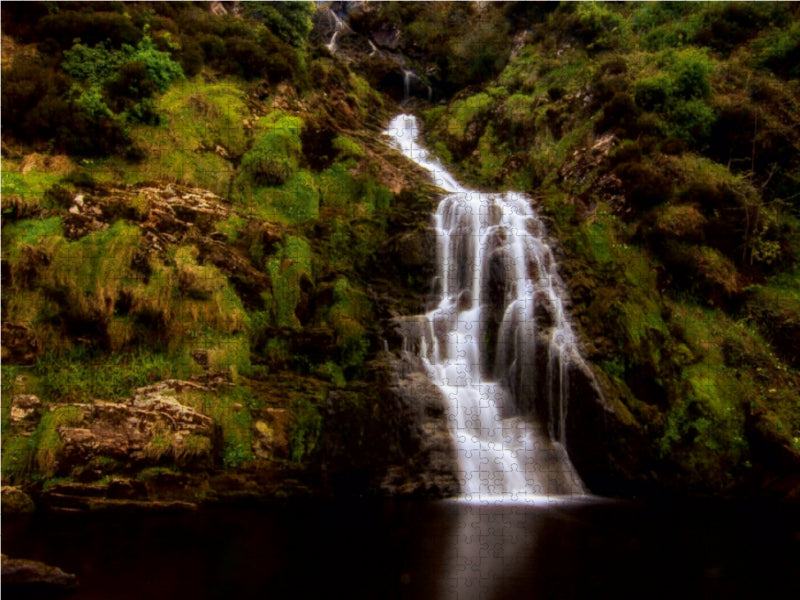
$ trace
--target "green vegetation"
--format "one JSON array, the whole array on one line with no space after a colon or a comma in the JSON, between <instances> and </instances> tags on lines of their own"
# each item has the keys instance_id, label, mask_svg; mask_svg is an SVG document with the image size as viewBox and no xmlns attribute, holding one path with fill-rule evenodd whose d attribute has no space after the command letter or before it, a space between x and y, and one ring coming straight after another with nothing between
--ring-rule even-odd
<instances>
[{"instance_id":1,"label":"green vegetation","mask_svg":"<svg viewBox=\"0 0 800 600\"><path fill-rule=\"evenodd\" d=\"M369 421L387 416L373 378L382 324L392 314L416 312L429 282L421 260L395 251L425 228L433 197L376 139L398 94L397 64L351 44L345 61L313 41L314 3L243 3L239 14L213 15L203 3L3 4L3 159L2 190L3 320L18 327L32 349L3 363L3 479L22 483L110 475L126 467L113 461L59 474L60 427L80 417L65 404L130 397L134 388L161 380L226 373L230 385L217 394L188 394L186 402L214 419L221 437L212 449L201 436L184 444L186 457L175 457L169 431L154 436L142 480L181 470L178 462L213 451L215 464L225 469L302 468L321 464L332 440L331 414L342 410L359 445L369 434ZM711 492L739 489L759 458L758 439L800 452L798 339L800 335L800 126L799 80L800 14L792 3L438 3L382 3L351 15L355 32L400 31L396 51L432 90L434 105L418 98L409 106L420 114L429 146L464 179L480 187L529 191L564 253L559 258L588 358L630 434L609 442L614 453L636 434L646 440L641 461L667 487ZM256 455L257 426L272 408L286 412L284 456ZM34 393L43 401L42 417L31 432L11 423L7 397Z\"/></svg>"},{"instance_id":2,"label":"green vegetation","mask_svg":"<svg viewBox=\"0 0 800 600\"><path fill-rule=\"evenodd\" d=\"M530 14L524 24L534 31L495 79L461 92L447 104L423 112L431 143L463 176L478 185L538 189L539 201L567 254L563 266L590 358L601 374L608 398L620 398L655 445L651 460L683 486L699 490L727 490L743 483L751 460L752 414L789 445L788 431L800 432L796 403L788 400L800 383L792 340L797 340L797 259L800 164L800 137L785 124L800 122L794 55L797 50L798 11L778 3L747 4L649 3L617 5L582 3L561 5L546 14Z\"/></svg>"}]
</instances>

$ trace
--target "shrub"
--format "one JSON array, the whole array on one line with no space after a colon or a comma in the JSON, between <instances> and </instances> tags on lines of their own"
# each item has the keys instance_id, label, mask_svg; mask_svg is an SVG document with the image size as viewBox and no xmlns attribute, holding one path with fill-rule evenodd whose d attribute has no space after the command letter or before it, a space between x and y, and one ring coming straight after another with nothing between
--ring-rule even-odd
<instances>
[{"instance_id":1,"label":"shrub","mask_svg":"<svg viewBox=\"0 0 800 600\"><path fill-rule=\"evenodd\" d=\"M698 100L679 101L670 111L669 116L670 124L669 133L686 141L700 143L708 139L716 119L715 111L702 101Z\"/></svg>"},{"instance_id":2,"label":"shrub","mask_svg":"<svg viewBox=\"0 0 800 600\"><path fill-rule=\"evenodd\" d=\"M662 73L656 75L637 81L634 88L634 94L637 105L646 110L654 110L662 108L673 94L672 82L666 74Z\"/></svg>"},{"instance_id":3,"label":"shrub","mask_svg":"<svg viewBox=\"0 0 800 600\"><path fill-rule=\"evenodd\" d=\"M769 30L757 39L752 45L754 61L756 65L769 69L780 76L786 78L800 78L800 23L795 21L787 27L775 27Z\"/></svg>"},{"instance_id":4,"label":"shrub","mask_svg":"<svg viewBox=\"0 0 800 600\"><path fill-rule=\"evenodd\" d=\"M267 186L283 184L297 171L302 153L302 144L300 136L303 121L298 117L276 112L259 120L259 127L263 132L251 149L242 157L242 171L247 174L256 185Z\"/></svg>"},{"instance_id":5,"label":"shrub","mask_svg":"<svg viewBox=\"0 0 800 600\"><path fill-rule=\"evenodd\" d=\"M632 208L637 211L643 211L666 201L672 194L672 182L658 170L649 163L629 162L618 165L614 170L614 174L619 178L623 185Z\"/></svg>"},{"instance_id":6,"label":"shrub","mask_svg":"<svg viewBox=\"0 0 800 600\"><path fill-rule=\"evenodd\" d=\"M262 22L272 33L278 36L281 40L298 48L302 48L305 44L312 27L312 20L315 10L314 3L310 2L248 2L242 5L243 12L246 16Z\"/></svg>"}]
</instances>

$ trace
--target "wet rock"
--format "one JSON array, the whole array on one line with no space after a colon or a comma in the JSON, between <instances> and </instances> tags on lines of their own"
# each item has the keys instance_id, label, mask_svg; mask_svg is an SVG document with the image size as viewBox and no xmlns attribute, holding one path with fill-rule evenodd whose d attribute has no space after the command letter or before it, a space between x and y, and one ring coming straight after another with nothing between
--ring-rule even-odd
<instances>
[{"instance_id":1,"label":"wet rock","mask_svg":"<svg viewBox=\"0 0 800 600\"><path fill-rule=\"evenodd\" d=\"M78 586L77 576L66 573L59 568L34 560L10 558L3 553L0 557L2 564L2 584L4 592L24 594L29 597L73 590Z\"/></svg>"},{"instance_id":2,"label":"wet rock","mask_svg":"<svg viewBox=\"0 0 800 600\"><path fill-rule=\"evenodd\" d=\"M3 486L0 489L0 503L3 515L20 514L28 514L35 512L35 505L33 501L21 488L14 486Z\"/></svg>"},{"instance_id":3,"label":"wet rock","mask_svg":"<svg viewBox=\"0 0 800 600\"><path fill-rule=\"evenodd\" d=\"M25 365L34 363L40 351L38 340L32 330L24 324L7 322L3 322L0 339L2 339L1 347L2 351L2 362L6 364L12 364Z\"/></svg>"},{"instance_id":4,"label":"wet rock","mask_svg":"<svg viewBox=\"0 0 800 600\"><path fill-rule=\"evenodd\" d=\"M394 450L406 458L405 464L393 465L387 469L380 485L381 491L391 494L410 494L443 497L453 496L459 494L459 486L456 475L457 459L447 419L446 402L441 392L431 381L420 365L407 362L385 352L384 356L391 368L391 376L385 400L392 406L392 413L396 420L398 433L397 444Z\"/></svg>"},{"instance_id":5,"label":"wet rock","mask_svg":"<svg viewBox=\"0 0 800 600\"><path fill-rule=\"evenodd\" d=\"M395 24L383 24L378 28L371 32L371 38L378 47L384 48L392 50L396 50L400 42L401 33L400 29Z\"/></svg>"}]
</instances>

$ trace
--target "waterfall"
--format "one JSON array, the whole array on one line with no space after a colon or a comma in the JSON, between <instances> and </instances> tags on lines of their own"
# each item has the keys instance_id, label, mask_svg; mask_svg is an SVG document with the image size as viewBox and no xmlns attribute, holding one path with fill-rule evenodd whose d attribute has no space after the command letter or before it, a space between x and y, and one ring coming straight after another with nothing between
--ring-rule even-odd
<instances>
[{"instance_id":1,"label":"waterfall","mask_svg":"<svg viewBox=\"0 0 800 600\"><path fill-rule=\"evenodd\" d=\"M347 25L333 9L326 9L326 14L329 20L329 24L333 31L329 43L325 45L328 50L331 54L336 54L338 47L337 42L338 38L342 32L346 32L350 29Z\"/></svg>"},{"instance_id":2,"label":"waterfall","mask_svg":"<svg viewBox=\"0 0 800 600\"><path fill-rule=\"evenodd\" d=\"M404 103L411 99L412 85L415 81L425 85L427 96L429 103L432 99L432 90L431 86L425 83L413 70L402 68L404 84L404 96L403 101Z\"/></svg>"},{"instance_id":3,"label":"waterfall","mask_svg":"<svg viewBox=\"0 0 800 600\"><path fill-rule=\"evenodd\" d=\"M403 347L421 357L431 379L447 399L449 421L458 455L463 498L475 501L534 501L544 496L584 494L583 486L564 449L569 364L581 360L564 304L564 285L557 272L554 256L544 237L544 225L532 209L529 199L521 193L484 193L464 187L416 141L419 133L415 117L401 114L393 119L386 133L401 152L430 173L435 184L446 192L436 211L433 224L437 240L437 274L438 305L424 315L425 328L419 339L405 340Z\"/></svg>"},{"instance_id":4,"label":"waterfall","mask_svg":"<svg viewBox=\"0 0 800 600\"><path fill-rule=\"evenodd\" d=\"M413 72L407 69L403 69L404 83L404 96L403 101L405 102L409 100L410 96L411 76L412 78Z\"/></svg>"}]
</instances>

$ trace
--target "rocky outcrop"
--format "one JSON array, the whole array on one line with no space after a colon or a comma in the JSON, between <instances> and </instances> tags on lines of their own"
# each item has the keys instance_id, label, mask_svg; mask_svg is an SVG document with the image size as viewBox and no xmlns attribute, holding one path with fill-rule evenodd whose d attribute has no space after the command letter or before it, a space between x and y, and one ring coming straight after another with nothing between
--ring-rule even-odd
<instances>
[{"instance_id":1,"label":"rocky outcrop","mask_svg":"<svg viewBox=\"0 0 800 600\"><path fill-rule=\"evenodd\" d=\"M195 391L208 392L212 389L196 382L169 380L137 389L132 398L119 402L112 402L96 400L91 403L70 405L82 412L73 425L60 427L57 431L63 443L58 459L57 471L67 472L70 467L86 463L93 458L102 456L140 465L157 464L162 458L167 457L184 466L211 464L215 425L210 418L181 403L177 398L181 393Z\"/></svg>"},{"instance_id":2,"label":"rocky outcrop","mask_svg":"<svg viewBox=\"0 0 800 600\"><path fill-rule=\"evenodd\" d=\"M457 474L457 457L448 423L445 401L440 390L432 383L420 364L410 358L387 357L393 368L393 376L387 391L401 432L399 454L407 457L405 463L389 466L380 484L380 488L383 492L394 495L418 494L439 497L457 496L460 490Z\"/></svg>"},{"instance_id":3,"label":"rocky outcrop","mask_svg":"<svg viewBox=\"0 0 800 600\"><path fill-rule=\"evenodd\" d=\"M443 497L458 495L460 488L457 478L457 456L449 426L446 401L438 387L431 381L421 360L413 348L407 347L409 340L422 340L420 316L394 317L387 327L387 335L399 350L397 354L383 352L381 358L387 370L386 401L397 424L400 434L397 440L396 454L407 458L404 464L389 466L381 483L381 489L392 494L408 494L416 491Z\"/></svg>"},{"instance_id":4,"label":"rocky outcrop","mask_svg":"<svg viewBox=\"0 0 800 600\"><path fill-rule=\"evenodd\" d=\"M94 484L64 483L52 485L41 495L40 504L49 511L61 513L95 511L132 513L194 510L198 507L197 503L184 499L192 496L183 489L179 495L180 499L170 498L164 486L152 485L150 482L121 477L114 477L107 482Z\"/></svg>"},{"instance_id":5,"label":"rocky outcrop","mask_svg":"<svg viewBox=\"0 0 800 600\"><path fill-rule=\"evenodd\" d=\"M78 584L77 577L73 574L66 573L57 567L33 560L10 558L3 553L0 557L2 564L2 581L3 591L15 597L19 594L25 597L39 597L56 593L70 591L76 588Z\"/></svg>"}]
</instances>

